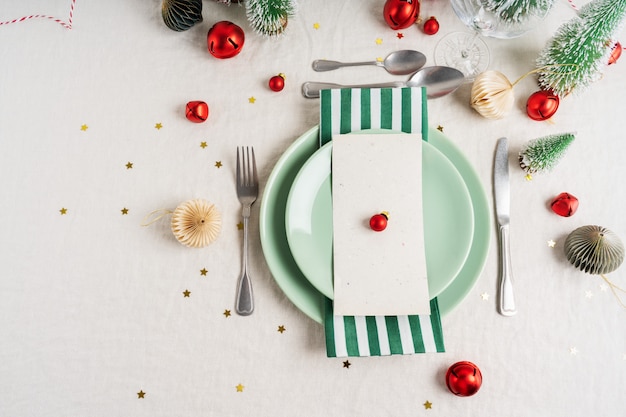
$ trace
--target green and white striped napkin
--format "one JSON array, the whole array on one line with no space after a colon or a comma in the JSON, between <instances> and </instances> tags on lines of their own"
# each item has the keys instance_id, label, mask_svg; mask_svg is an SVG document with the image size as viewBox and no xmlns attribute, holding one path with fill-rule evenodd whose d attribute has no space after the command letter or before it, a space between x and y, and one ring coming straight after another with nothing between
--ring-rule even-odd
<instances>
[{"instance_id":1,"label":"green and white striped napkin","mask_svg":"<svg viewBox=\"0 0 626 417\"><path fill-rule=\"evenodd\" d=\"M431 315L387 316L334 316L332 300L325 299L325 316L324 320L327 352L327 357L368 356L378 356L398 354L409 354L445 351L437 299L433 298L430 302ZM334 89L321 91L320 147L333 139L333 135L368 129L387 129L409 133L422 133L422 139L428 141L428 122L426 92L425 88L387 88L385 89Z\"/></svg>"}]
</instances>

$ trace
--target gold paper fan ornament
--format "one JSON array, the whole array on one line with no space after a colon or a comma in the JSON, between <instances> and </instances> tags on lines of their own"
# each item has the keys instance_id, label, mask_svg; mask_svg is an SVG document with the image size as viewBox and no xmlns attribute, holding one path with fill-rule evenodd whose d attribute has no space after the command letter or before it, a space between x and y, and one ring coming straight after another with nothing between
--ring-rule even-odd
<instances>
[{"instance_id":1,"label":"gold paper fan ornament","mask_svg":"<svg viewBox=\"0 0 626 417\"><path fill-rule=\"evenodd\" d=\"M509 112L513 105L514 101L513 87L519 80L512 84L505 75L497 71L489 70L478 75L475 79L472 86L470 104L476 111L484 117L490 119L499 119L505 116Z\"/></svg>"},{"instance_id":2,"label":"gold paper fan ornament","mask_svg":"<svg viewBox=\"0 0 626 417\"><path fill-rule=\"evenodd\" d=\"M178 241L185 246L199 248L207 246L211 243L218 237L221 230L221 215L214 205L203 199L193 199L180 204L173 212L171 222L171 230Z\"/></svg>"}]
</instances>

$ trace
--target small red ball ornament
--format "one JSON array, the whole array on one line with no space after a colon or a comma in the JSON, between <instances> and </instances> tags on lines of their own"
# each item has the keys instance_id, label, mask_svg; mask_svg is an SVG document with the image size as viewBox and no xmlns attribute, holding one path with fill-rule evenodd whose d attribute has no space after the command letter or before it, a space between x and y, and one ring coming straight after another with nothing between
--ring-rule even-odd
<instances>
[{"instance_id":1,"label":"small red ball ornament","mask_svg":"<svg viewBox=\"0 0 626 417\"><path fill-rule=\"evenodd\" d=\"M275 92L279 92L282 91L285 85L285 75L281 73L270 78L268 84L270 89Z\"/></svg>"},{"instance_id":2,"label":"small red ball ornament","mask_svg":"<svg viewBox=\"0 0 626 417\"><path fill-rule=\"evenodd\" d=\"M451 392L456 395L465 397L474 395L480 388L482 384L482 375L480 369L474 364L468 361L461 361L450 366L446 374L446 385Z\"/></svg>"},{"instance_id":3,"label":"small red ball ornament","mask_svg":"<svg viewBox=\"0 0 626 417\"><path fill-rule=\"evenodd\" d=\"M439 30L439 23L435 17L433 16L432 16L424 22L423 31L428 35L432 35L436 34Z\"/></svg>"},{"instance_id":4,"label":"small red ball ornament","mask_svg":"<svg viewBox=\"0 0 626 417\"><path fill-rule=\"evenodd\" d=\"M383 13L384 19L391 28L395 30L404 29L410 26L416 22L419 14L420 5L418 0L387 0L384 6Z\"/></svg>"},{"instance_id":5,"label":"small red ball ornament","mask_svg":"<svg viewBox=\"0 0 626 417\"><path fill-rule=\"evenodd\" d=\"M373 215L370 219L369 223L371 229L377 232L380 232L386 229L388 222L389 216L387 212L381 212L381 213Z\"/></svg>"},{"instance_id":6,"label":"small red ball ornament","mask_svg":"<svg viewBox=\"0 0 626 417\"><path fill-rule=\"evenodd\" d=\"M527 101L526 109L529 117L534 120L539 121L543 121L552 117L556 112L558 108L560 100L553 92L545 90L540 90L530 95Z\"/></svg>"},{"instance_id":7,"label":"small red ball ornament","mask_svg":"<svg viewBox=\"0 0 626 417\"><path fill-rule=\"evenodd\" d=\"M209 109L207 103L203 101L189 101L186 106L186 118L191 121L195 123L201 123L207 120L209 113Z\"/></svg>"},{"instance_id":8,"label":"small red ball ornament","mask_svg":"<svg viewBox=\"0 0 626 417\"><path fill-rule=\"evenodd\" d=\"M551 204L551 208L553 212L560 216L569 217L573 215L576 211L578 207L579 203L578 199L574 196L568 193L563 192L554 199Z\"/></svg>"},{"instance_id":9,"label":"small red ball ornament","mask_svg":"<svg viewBox=\"0 0 626 417\"><path fill-rule=\"evenodd\" d=\"M620 57L622 52L622 47L620 43L621 42L616 42L613 46L610 56L609 55L608 65L611 65L617 62L617 61Z\"/></svg>"},{"instance_id":10,"label":"small red ball ornament","mask_svg":"<svg viewBox=\"0 0 626 417\"><path fill-rule=\"evenodd\" d=\"M207 37L207 46L210 53L217 58L224 59L233 57L240 53L245 41L245 35L242 29L234 23L227 21L221 21L214 24L208 32Z\"/></svg>"}]
</instances>

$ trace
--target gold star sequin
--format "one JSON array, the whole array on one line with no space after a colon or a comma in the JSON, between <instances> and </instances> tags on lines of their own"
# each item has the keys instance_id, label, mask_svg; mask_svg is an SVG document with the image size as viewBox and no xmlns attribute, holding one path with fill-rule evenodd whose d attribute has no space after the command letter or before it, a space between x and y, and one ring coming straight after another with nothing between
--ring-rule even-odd
<instances>
[{"instance_id":1,"label":"gold star sequin","mask_svg":"<svg viewBox=\"0 0 626 417\"><path fill-rule=\"evenodd\" d=\"M159 122L155 124L155 128L158 130L159 130L163 127L162 123Z\"/></svg>"},{"instance_id":2,"label":"gold star sequin","mask_svg":"<svg viewBox=\"0 0 626 417\"><path fill-rule=\"evenodd\" d=\"M239 222L238 224L237 222L237 229L239 230L243 230L243 222Z\"/></svg>"},{"instance_id":3,"label":"gold star sequin","mask_svg":"<svg viewBox=\"0 0 626 417\"><path fill-rule=\"evenodd\" d=\"M89 128L87 124L83 124L80 129L81 131L85 131L85 133L88 129Z\"/></svg>"},{"instance_id":4,"label":"gold star sequin","mask_svg":"<svg viewBox=\"0 0 626 417\"><path fill-rule=\"evenodd\" d=\"M252 96L248 98L249 103L254 104L256 100L257 99L253 96Z\"/></svg>"},{"instance_id":5,"label":"gold star sequin","mask_svg":"<svg viewBox=\"0 0 626 417\"><path fill-rule=\"evenodd\" d=\"M375 42L377 45L381 45L383 43L383 39L381 38L377 38L375 41Z\"/></svg>"},{"instance_id":6,"label":"gold star sequin","mask_svg":"<svg viewBox=\"0 0 626 417\"><path fill-rule=\"evenodd\" d=\"M349 368L351 365L351 363L347 360L343 362L343 367L345 368Z\"/></svg>"},{"instance_id":7,"label":"gold star sequin","mask_svg":"<svg viewBox=\"0 0 626 417\"><path fill-rule=\"evenodd\" d=\"M63 207L63 209L62 207L59 211L61 215L65 215L67 214L67 210L69 209Z\"/></svg>"},{"instance_id":8,"label":"gold star sequin","mask_svg":"<svg viewBox=\"0 0 626 417\"><path fill-rule=\"evenodd\" d=\"M277 331L281 333L281 334L286 331L286 329L284 325L279 325Z\"/></svg>"},{"instance_id":9,"label":"gold star sequin","mask_svg":"<svg viewBox=\"0 0 626 417\"><path fill-rule=\"evenodd\" d=\"M425 409L432 409L432 403L427 400L424 404L423 403Z\"/></svg>"},{"instance_id":10,"label":"gold star sequin","mask_svg":"<svg viewBox=\"0 0 626 417\"><path fill-rule=\"evenodd\" d=\"M377 57L376 60L378 62L382 62L380 63L384 62L384 58L381 57Z\"/></svg>"},{"instance_id":11,"label":"gold star sequin","mask_svg":"<svg viewBox=\"0 0 626 417\"><path fill-rule=\"evenodd\" d=\"M316 23L313 24L313 28L316 30L318 30L320 28L320 24L316 22Z\"/></svg>"},{"instance_id":12,"label":"gold star sequin","mask_svg":"<svg viewBox=\"0 0 626 417\"><path fill-rule=\"evenodd\" d=\"M204 149L205 148L208 146L206 141L204 141L200 143L200 147Z\"/></svg>"},{"instance_id":13,"label":"gold star sequin","mask_svg":"<svg viewBox=\"0 0 626 417\"><path fill-rule=\"evenodd\" d=\"M220 168L222 167L222 162L220 161L216 161L215 163L215 167Z\"/></svg>"},{"instance_id":14,"label":"gold star sequin","mask_svg":"<svg viewBox=\"0 0 626 417\"><path fill-rule=\"evenodd\" d=\"M554 248L556 244L556 243L553 239L547 241L547 245L551 248Z\"/></svg>"},{"instance_id":15,"label":"gold star sequin","mask_svg":"<svg viewBox=\"0 0 626 417\"><path fill-rule=\"evenodd\" d=\"M130 210L124 207L125 208L121 209L122 216L123 215L127 215L129 211Z\"/></svg>"},{"instance_id":16,"label":"gold star sequin","mask_svg":"<svg viewBox=\"0 0 626 417\"><path fill-rule=\"evenodd\" d=\"M243 392L243 391L245 387L241 383L239 384L235 387L237 392Z\"/></svg>"},{"instance_id":17,"label":"gold star sequin","mask_svg":"<svg viewBox=\"0 0 626 417\"><path fill-rule=\"evenodd\" d=\"M231 316L231 311L227 309L223 312L223 315L227 318Z\"/></svg>"},{"instance_id":18,"label":"gold star sequin","mask_svg":"<svg viewBox=\"0 0 626 417\"><path fill-rule=\"evenodd\" d=\"M189 290L185 290L183 293L184 297L190 297L191 292Z\"/></svg>"},{"instance_id":19,"label":"gold star sequin","mask_svg":"<svg viewBox=\"0 0 626 417\"><path fill-rule=\"evenodd\" d=\"M439 125L437 126L437 130L439 130L441 132L443 132L444 128L443 126Z\"/></svg>"},{"instance_id":20,"label":"gold star sequin","mask_svg":"<svg viewBox=\"0 0 626 417\"><path fill-rule=\"evenodd\" d=\"M127 162L127 164L125 165L127 169L132 169L133 167L133 163L131 162Z\"/></svg>"},{"instance_id":21,"label":"gold star sequin","mask_svg":"<svg viewBox=\"0 0 626 417\"><path fill-rule=\"evenodd\" d=\"M206 268L204 268L200 270L201 277L202 276L206 276L208 271Z\"/></svg>"},{"instance_id":22,"label":"gold star sequin","mask_svg":"<svg viewBox=\"0 0 626 417\"><path fill-rule=\"evenodd\" d=\"M138 399L142 399L144 398L146 393L141 390L137 393Z\"/></svg>"},{"instance_id":23,"label":"gold star sequin","mask_svg":"<svg viewBox=\"0 0 626 417\"><path fill-rule=\"evenodd\" d=\"M489 298L489 294L485 292L484 292L480 295L482 300L487 301Z\"/></svg>"},{"instance_id":24,"label":"gold star sequin","mask_svg":"<svg viewBox=\"0 0 626 417\"><path fill-rule=\"evenodd\" d=\"M533 179L531 174L527 174L525 177L526 180L528 181L532 181L532 179Z\"/></svg>"}]
</instances>

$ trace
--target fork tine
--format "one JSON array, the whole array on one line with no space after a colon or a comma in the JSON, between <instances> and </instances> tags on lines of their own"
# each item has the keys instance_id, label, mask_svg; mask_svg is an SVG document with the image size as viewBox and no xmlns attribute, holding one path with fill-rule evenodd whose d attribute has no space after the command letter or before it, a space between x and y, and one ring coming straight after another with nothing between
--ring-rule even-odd
<instances>
[{"instance_id":1,"label":"fork tine","mask_svg":"<svg viewBox=\"0 0 626 417\"><path fill-rule=\"evenodd\" d=\"M237 154L236 173L236 182L237 186L240 186L241 184L241 173L240 160L240 156L239 147L237 147Z\"/></svg>"},{"instance_id":2,"label":"fork tine","mask_svg":"<svg viewBox=\"0 0 626 417\"><path fill-rule=\"evenodd\" d=\"M252 185L256 187L257 185L258 187L258 180L257 169L254 151L254 149L252 146L252 160L253 170Z\"/></svg>"},{"instance_id":3,"label":"fork tine","mask_svg":"<svg viewBox=\"0 0 626 417\"><path fill-rule=\"evenodd\" d=\"M246 175L245 182L245 186L248 187L250 186L251 176L250 155L250 151L249 147L246 147L246 154L245 167Z\"/></svg>"}]
</instances>

